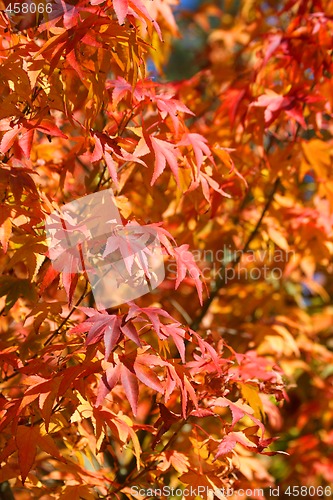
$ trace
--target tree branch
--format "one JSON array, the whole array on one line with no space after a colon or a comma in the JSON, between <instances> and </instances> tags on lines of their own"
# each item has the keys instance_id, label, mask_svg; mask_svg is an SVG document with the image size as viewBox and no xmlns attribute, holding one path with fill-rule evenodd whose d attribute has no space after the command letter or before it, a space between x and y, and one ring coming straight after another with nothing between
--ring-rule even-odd
<instances>
[{"instance_id":1,"label":"tree branch","mask_svg":"<svg viewBox=\"0 0 333 500\"><path fill-rule=\"evenodd\" d=\"M280 185L280 179L281 178L277 177L263 209L259 219L256 224L253 230L249 236L241 252L237 252L237 256L235 260L228 269L234 269L239 263L241 259L242 254L247 252L251 243L255 237L270 206L273 200L275 194ZM200 313L196 319L192 323L190 327L194 330L198 329L202 321L208 312L212 303L219 293L220 290L224 287L225 283L224 279L226 268L223 264L219 271L217 281L216 279L215 289L211 293L204 303Z\"/></svg>"}]
</instances>

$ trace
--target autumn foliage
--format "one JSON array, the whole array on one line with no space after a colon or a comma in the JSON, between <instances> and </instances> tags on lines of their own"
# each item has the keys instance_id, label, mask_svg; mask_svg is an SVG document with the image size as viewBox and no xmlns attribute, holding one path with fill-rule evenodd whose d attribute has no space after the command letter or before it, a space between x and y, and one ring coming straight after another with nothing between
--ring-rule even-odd
<instances>
[{"instance_id":1,"label":"autumn foliage","mask_svg":"<svg viewBox=\"0 0 333 500\"><path fill-rule=\"evenodd\" d=\"M0 243L0 271L1 460L0 481L3 498L28 499L149 499L149 495L134 496L133 487L147 488L206 486L205 500L226 498L222 492L233 487L235 500L240 487L254 491L248 498L266 498L254 489L293 485L328 487L333 481L333 378L332 253L333 190L332 167L333 101L332 72L333 8L330 0L250 1L200 1L194 11L176 11L175 0L71 0L53 16L37 18L3 12L8 3L0 0ZM130 221L155 228L163 248L167 278L158 288L136 300L113 309L97 310L86 273L60 273L51 263L45 235L45 216L68 202L111 187L124 224ZM177 48L193 51L193 68L179 66L179 77L169 77ZM181 45L190 36L201 41L189 49Z\"/></svg>"}]
</instances>

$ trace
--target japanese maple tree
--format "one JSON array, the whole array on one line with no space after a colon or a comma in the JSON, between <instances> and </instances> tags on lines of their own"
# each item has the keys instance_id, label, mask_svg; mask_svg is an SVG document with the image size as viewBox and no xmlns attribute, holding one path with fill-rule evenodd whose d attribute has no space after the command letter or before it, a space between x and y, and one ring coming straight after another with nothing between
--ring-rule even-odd
<instances>
[{"instance_id":1,"label":"japanese maple tree","mask_svg":"<svg viewBox=\"0 0 333 500\"><path fill-rule=\"evenodd\" d=\"M200 1L192 11L178 11L175 0L130 0L26 1L28 16L21 6L11 12L8 1L0 0L0 245L1 470L0 478L2 498L126 499L159 497L168 498L165 487L174 488L176 498L182 498L181 490L193 486L186 497L196 500L199 485L204 499L224 498L229 489L234 499L245 497L236 491L248 489L248 498L264 499L269 487L312 486L317 495L330 496L333 478L332 263L333 182L332 177L332 72L333 8L330 0ZM144 296L115 308L98 310L86 272L65 255L63 272L52 263L45 233L45 217L71 201L111 188L124 225L141 225L158 236L164 255L166 278L160 286ZM187 40L192 38L193 68L181 68L182 57L188 57ZM105 246L103 257L124 243L119 239ZM169 78L178 59L179 77ZM30 5L42 5L35 15ZM130 273L132 259L125 262Z\"/></svg>"}]
</instances>

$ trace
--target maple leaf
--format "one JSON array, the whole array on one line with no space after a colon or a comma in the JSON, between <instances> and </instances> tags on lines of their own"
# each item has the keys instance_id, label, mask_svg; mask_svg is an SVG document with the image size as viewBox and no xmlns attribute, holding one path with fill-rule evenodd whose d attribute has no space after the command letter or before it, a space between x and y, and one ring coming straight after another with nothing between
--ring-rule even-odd
<instances>
[{"instance_id":1,"label":"maple leaf","mask_svg":"<svg viewBox=\"0 0 333 500\"><path fill-rule=\"evenodd\" d=\"M62 377L57 377L50 379L46 379L36 376L31 376L24 379L24 384L29 386L24 394L20 404L20 409L22 409L29 405L38 398L39 406L40 410L45 422L45 428L48 429L55 400L58 394L61 381L62 381Z\"/></svg>"},{"instance_id":2,"label":"maple leaf","mask_svg":"<svg viewBox=\"0 0 333 500\"><path fill-rule=\"evenodd\" d=\"M12 232L12 223L10 218L6 218L2 223L0 227L0 242L3 248L5 254L6 252L7 254L8 247L8 243L10 239Z\"/></svg>"},{"instance_id":3,"label":"maple leaf","mask_svg":"<svg viewBox=\"0 0 333 500\"><path fill-rule=\"evenodd\" d=\"M196 177L192 180L191 184L186 192L191 192L198 188L201 184L203 194L208 203L211 204L211 190L219 194L224 197L231 198L231 195L224 191L217 181L209 175L203 171L199 171Z\"/></svg>"},{"instance_id":4,"label":"maple leaf","mask_svg":"<svg viewBox=\"0 0 333 500\"><path fill-rule=\"evenodd\" d=\"M107 395L115 386L120 378L121 364L117 364L114 366L110 366L103 375L98 390L97 397L95 405L96 407L100 406L103 401Z\"/></svg>"},{"instance_id":5,"label":"maple leaf","mask_svg":"<svg viewBox=\"0 0 333 500\"><path fill-rule=\"evenodd\" d=\"M31 174L35 174L33 170L27 167L20 160L14 159L10 167L2 165L0 171L0 186L4 187L9 185L16 203L16 210L18 215L23 214L33 220L37 221L41 215L38 201L38 194L35 183L31 177ZM3 208L2 216L4 219L10 208L10 206L1 204ZM29 204L34 209L34 214L25 209L25 205ZM25 196L25 200L22 199L23 195ZM40 218L43 219L44 215Z\"/></svg>"},{"instance_id":6,"label":"maple leaf","mask_svg":"<svg viewBox=\"0 0 333 500\"><path fill-rule=\"evenodd\" d=\"M123 364L121 367L121 381L125 391L126 396L130 404L133 413L136 417L138 404L139 388L138 383L136 375L132 372Z\"/></svg>"},{"instance_id":7,"label":"maple leaf","mask_svg":"<svg viewBox=\"0 0 333 500\"><path fill-rule=\"evenodd\" d=\"M292 98L283 96L276 93L274 91L266 90L266 94L259 97L257 101L251 105L258 107L265 107L264 115L265 121L265 125L268 126L273 122L280 113L282 109L284 109L290 105L292 101Z\"/></svg>"},{"instance_id":8,"label":"maple leaf","mask_svg":"<svg viewBox=\"0 0 333 500\"><path fill-rule=\"evenodd\" d=\"M40 392L39 397L39 404L42 415L44 419L46 431L48 432L51 418L53 409L56 397L57 397L61 381L61 377L57 377L56 379L53 378L49 387L44 386L45 392Z\"/></svg>"},{"instance_id":9,"label":"maple leaf","mask_svg":"<svg viewBox=\"0 0 333 500\"><path fill-rule=\"evenodd\" d=\"M118 362L114 365L110 366L103 375L98 389L98 393L95 406L99 406L107 395L113 389L120 379L124 387L127 396L134 412L137 407L138 387L138 383L134 381L133 376L135 377L148 387L163 394L164 390L161 382L155 372L150 366L156 367L157 366L162 367L169 364L155 355L143 354L139 354L135 356L134 360L129 357L120 357Z\"/></svg>"},{"instance_id":10,"label":"maple leaf","mask_svg":"<svg viewBox=\"0 0 333 500\"><path fill-rule=\"evenodd\" d=\"M147 224L144 226L144 230L151 233L151 235L155 237L157 235L158 239L161 244L165 249L170 256L174 256L174 249L172 244L176 243L174 239L170 233L165 229L161 226L163 222L157 223ZM136 221L132 221L130 225L134 225Z\"/></svg>"},{"instance_id":11,"label":"maple leaf","mask_svg":"<svg viewBox=\"0 0 333 500\"><path fill-rule=\"evenodd\" d=\"M159 406L160 416L156 422L155 421L154 427L159 429L152 444L152 449L154 449L159 442L163 434L168 431L173 424L178 423L181 419L181 415L176 414L168 409L162 402L157 405Z\"/></svg>"},{"instance_id":12,"label":"maple leaf","mask_svg":"<svg viewBox=\"0 0 333 500\"><path fill-rule=\"evenodd\" d=\"M154 27L161 40L162 38L161 31L159 26L155 20L151 16L143 3L139 0L113 0L112 2L119 24L123 25L127 16L132 15L141 18L142 21L151 23ZM106 0L91 0L91 5L98 5L102 4Z\"/></svg>"},{"instance_id":13,"label":"maple leaf","mask_svg":"<svg viewBox=\"0 0 333 500\"><path fill-rule=\"evenodd\" d=\"M266 64L267 62L279 46L280 48L283 38L283 34L281 33L276 33L272 34L269 34L269 35L266 40L268 42L265 53L265 56L263 60L263 64Z\"/></svg>"},{"instance_id":14,"label":"maple leaf","mask_svg":"<svg viewBox=\"0 0 333 500\"><path fill-rule=\"evenodd\" d=\"M220 442L218 447L217 452L215 456L215 459L226 454L230 453L234 448L237 443L241 444L245 447L249 449L256 448L256 445L246 437L244 433L240 431L227 433L229 434Z\"/></svg>"},{"instance_id":15,"label":"maple leaf","mask_svg":"<svg viewBox=\"0 0 333 500\"><path fill-rule=\"evenodd\" d=\"M204 366L207 371L216 371L221 374L222 372L222 366L229 361L223 358L222 358L210 344L194 331L190 328L189 332L192 337L195 338L198 344L201 355L199 356L194 352L193 356L195 361L189 361L186 366L191 369L193 368L193 373L196 373L200 368Z\"/></svg>"},{"instance_id":16,"label":"maple leaf","mask_svg":"<svg viewBox=\"0 0 333 500\"><path fill-rule=\"evenodd\" d=\"M273 383L282 384L281 369L276 365L272 367L268 360L262 356L260 356L254 351L249 351L245 354L235 353L235 357L240 366L234 368L235 376L240 381L258 380L269 381Z\"/></svg>"},{"instance_id":17,"label":"maple leaf","mask_svg":"<svg viewBox=\"0 0 333 500\"><path fill-rule=\"evenodd\" d=\"M21 471L22 483L24 483L30 470L33 466L38 446L47 453L62 461L65 461L60 455L58 449L50 436L46 435L42 436L40 432L40 428L37 426L28 427L21 425L17 427L15 440L18 451L20 470Z\"/></svg>"},{"instance_id":18,"label":"maple leaf","mask_svg":"<svg viewBox=\"0 0 333 500\"><path fill-rule=\"evenodd\" d=\"M159 330L161 335L159 335L162 339L171 336L178 350L181 357L183 363L185 363L185 342L184 344L185 334L184 330L178 322L177 323L173 323L161 326Z\"/></svg>"},{"instance_id":19,"label":"maple leaf","mask_svg":"<svg viewBox=\"0 0 333 500\"><path fill-rule=\"evenodd\" d=\"M95 145L94 150L89 160L92 162L100 161L103 157L107 166L111 177L116 186L118 186L118 181L117 170L116 165L110 153L114 153L113 144L105 134L95 133L94 138Z\"/></svg>"},{"instance_id":20,"label":"maple leaf","mask_svg":"<svg viewBox=\"0 0 333 500\"><path fill-rule=\"evenodd\" d=\"M115 10L119 23L120 24L124 24L124 22L129 10L129 1L127 0L113 0L113 6Z\"/></svg>"},{"instance_id":21,"label":"maple leaf","mask_svg":"<svg viewBox=\"0 0 333 500\"><path fill-rule=\"evenodd\" d=\"M226 407L230 409L232 416L232 428L239 420L245 416L249 417L261 430L263 436L265 432L265 428L262 422L253 415L254 411L251 407L239 400L235 403L224 397L219 397L213 402L212 402L211 406Z\"/></svg>"},{"instance_id":22,"label":"maple leaf","mask_svg":"<svg viewBox=\"0 0 333 500\"><path fill-rule=\"evenodd\" d=\"M196 470L194 470L190 469L189 471L181 475L179 479L185 484L191 485L193 489L198 489L200 486L200 489L205 488L207 491L211 489L211 485L208 479L206 474L203 474Z\"/></svg>"},{"instance_id":23,"label":"maple leaf","mask_svg":"<svg viewBox=\"0 0 333 500\"><path fill-rule=\"evenodd\" d=\"M115 386L118 382L120 380L125 391L126 396L129 402L134 415L137 413L139 390L138 382L136 374L128 369L123 363L118 363L114 366L110 366L102 377L99 387L95 406L100 406L106 396Z\"/></svg>"},{"instance_id":24,"label":"maple leaf","mask_svg":"<svg viewBox=\"0 0 333 500\"><path fill-rule=\"evenodd\" d=\"M157 467L159 470L166 471L171 467L173 467L180 474L187 472L190 466L189 460L185 455L174 450L170 450L161 454L161 459Z\"/></svg>"},{"instance_id":25,"label":"maple leaf","mask_svg":"<svg viewBox=\"0 0 333 500\"><path fill-rule=\"evenodd\" d=\"M47 119L38 120L36 119L28 121L23 120L21 124L17 124L5 133L2 138L0 145L0 151L4 153L11 149L17 138L18 140L18 144L25 156L30 157L31 149L35 130L39 131L49 136L58 137L67 139L68 137L51 121Z\"/></svg>"},{"instance_id":26,"label":"maple leaf","mask_svg":"<svg viewBox=\"0 0 333 500\"><path fill-rule=\"evenodd\" d=\"M174 321L174 317L173 319L168 312L160 308L155 307L141 308L134 303L130 303L130 308L128 313L125 319L129 320L136 317L142 313L147 316L151 323L156 333L160 335L161 328L163 325L161 322L160 317L163 317L169 320Z\"/></svg>"},{"instance_id":27,"label":"maple leaf","mask_svg":"<svg viewBox=\"0 0 333 500\"><path fill-rule=\"evenodd\" d=\"M60 241L60 244L55 244L55 246L49 250L48 255L52 257L54 268L52 267L47 271L42 284L41 293L50 285L59 274L59 271L62 271L61 279L67 295L70 306L73 300L74 294L79 277L78 273L79 269L84 271L85 267L82 256L80 252L80 246L77 248L67 248L65 241Z\"/></svg>"},{"instance_id":28,"label":"maple leaf","mask_svg":"<svg viewBox=\"0 0 333 500\"><path fill-rule=\"evenodd\" d=\"M30 428L23 426L18 426L16 434L16 443L18 450L19 459L22 482L24 483L27 476L29 472L33 465L35 459L37 448L37 440L39 436L39 431L38 427L34 427Z\"/></svg>"},{"instance_id":29,"label":"maple leaf","mask_svg":"<svg viewBox=\"0 0 333 500\"><path fill-rule=\"evenodd\" d=\"M66 292L68 300L69 306L71 306L73 302L74 295L77 283L78 283L79 276L76 272L74 273L69 272L65 270L62 275L62 283ZM75 269L76 264L77 260L74 259L69 256L67 256L67 261L70 268Z\"/></svg>"},{"instance_id":30,"label":"maple leaf","mask_svg":"<svg viewBox=\"0 0 333 500\"><path fill-rule=\"evenodd\" d=\"M6 312L10 310L21 296L27 299L32 302L35 302L37 297L37 293L34 285L27 279L20 279L13 276L0 276L0 297L6 296L5 307Z\"/></svg>"},{"instance_id":31,"label":"maple leaf","mask_svg":"<svg viewBox=\"0 0 333 500\"><path fill-rule=\"evenodd\" d=\"M155 100L159 111L162 118L165 119L170 114L176 134L178 134L180 122L179 123L178 113L181 112L193 115L195 114L185 105L180 101L173 98L173 95L169 95L167 94L163 95L159 94L161 95L156 95ZM199 135L199 134L187 134L190 135Z\"/></svg>"},{"instance_id":32,"label":"maple leaf","mask_svg":"<svg viewBox=\"0 0 333 500\"><path fill-rule=\"evenodd\" d=\"M107 240L103 256L104 258L119 249L123 261L124 261L127 271L130 276L132 275L132 269L134 261L138 261L140 267L148 278L150 278L149 268L147 256L151 255L151 251L148 246L148 241L150 237L149 232L145 231L145 226L141 226L129 223L121 230L117 230L117 226L114 230L112 235Z\"/></svg>"},{"instance_id":33,"label":"maple leaf","mask_svg":"<svg viewBox=\"0 0 333 500\"><path fill-rule=\"evenodd\" d=\"M267 128L272 123L273 123L280 113L283 109L289 116L293 118L304 128L306 128L306 123L304 119L300 105L297 102L296 96L290 95L280 95L271 90L266 89L266 93L258 98L256 102L252 103L252 106L265 108L264 114L265 124Z\"/></svg>"},{"instance_id":34,"label":"maple leaf","mask_svg":"<svg viewBox=\"0 0 333 500\"><path fill-rule=\"evenodd\" d=\"M193 254L188 250L190 245L184 244L179 247L174 249L174 253L177 265L177 277L175 286L176 290L180 284L185 278L188 271L195 283L201 306L203 302L202 292L203 288L202 282L200 278L202 274L194 259Z\"/></svg>"},{"instance_id":35,"label":"maple leaf","mask_svg":"<svg viewBox=\"0 0 333 500\"><path fill-rule=\"evenodd\" d=\"M145 80L141 80L137 81L134 87L124 78L119 76L114 80L108 80L106 83L106 88L108 89L113 88L112 95L112 102L115 109L118 105L124 98L129 93L136 104L153 95L150 91L157 85L149 79Z\"/></svg>"},{"instance_id":36,"label":"maple leaf","mask_svg":"<svg viewBox=\"0 0 333 500\"><path fill-rule=\"evenodd\" d=\"M249 384L240 384L241 392L244 399L251 407L254 411L254 416L259 419L264 417L264 409L263 404L259 395L259 389Z\"/></svg>"},{"instance_id":37,"label":"maple leaf","mask_svg":"<svg viewBox=\"0 0 333 500\"><path fill-rule=\"evenodd\" d=\"M177 183L179 186L178 162L179 152L176 146L173 144L150 135L149 139L151 143L155 156L154 173L151 181L151 185L154 185L158 177L161 175L165 168L167 163L170 167L175 177Z\"/></svg>"},{"instance_id":38,"label":"maple leaf","mask_svg":"<svg viewBox=\"0 0 333 500\"><path fill-rule=\"evenodd\" d=\"M110 138L104 133L94 133L94 142L95 144L94 149L90 157L90 162L95 162L99 161L103 158L105 162L108 169L110 175L117 188L118 186L118 178L117 165L112 156L113 155L118 159L124 162L125 161L138 163L142 165L147 168L146 163L140 159L138 153L132 154L121 148L117 145L115 141Z\"/></svg>"},{"instance_id":39,"label":"maple leaf","mask_svg":"<svg viewBox=\"0 0 333 500\"><path fill-rule=\"evenodd\" d=\"M183 362L185 363L185 346L184 342L186 334L184 329L179 322L174 320L166 311L158 308L140 308L133 304L131 304L127 319L130 319L140 314L144 313L149 319L155 331L160 339L164 340L170 337L172 338L175 344ZM161 321L160 317L162 317L172 322L164 325Z\"/></svg>"},{"instance_id":40,"label":"maple leaf","mask_svg":"<svg viewBox=\"0 0 333 500\"><path fill-rule=\"evenodd\" d=\"M72 333L77 333L88 332L86 343L88 345L94 344L98 342L103 338L105 347L105 359L108 359L112 351L124 336L132 340L136 345L141 346L141 342L137 332L134 326L127 323L123 324L123 316L111 315L105 312L104 313L100 313L94 310L90 311L86 308L81 308L89 317L85 322L78 325L71 330Z\"/></svg>"},{"instance_id":41,"label":"maple leaf","mask_svg":"<svg viewBox=\"0 0 333 500\"><path fill-rule=\"evenodd\" d=\"M162 360L156 356L152 355L146 355L142 354L137 356L133 365L134 370L136 375L138 379L142 382L148 387L162 394L164 393L164 388L161 382L155 372L150 368L149 364L156 366L163 366L167 364Z\"/></svg>"},{"instance_id":42,"label":"maple leaf","mask_svg":"<svg viewBox=\"0 0 333 500\"><path fill-rule=\"evenodd\" d=\"M86 500L94 500L95 497L91 491L91 489L90 485L66 485L61 494L62 498L65 500L83 499Z\"/></svg>"},{"instance_id":43,"label":"maple leaf","mask_svg":"<svg viewBox=\"0 0 333 500\"><path fill-rule=\"evenodd\" d=\"M10 268L20 262L24 262L28 270L29 276L31 280L35 276L36 270L41 264L44 260L44 255L47 249L44 238L39 236L35 236L27 234L22 235L16 235L12 237L12 242L17 245L16 251L7 264L7 268Z\"/></svg>"},{"instance_id":44,"label":"maple leaf","mask_svg":"<svg viewBox=\"0 0 333 500\"><path fill-rule=\"evenodd\" d=\"M215 163L211 150L207 144L208 143L207 139L200 134L196 133L187 133L182 136L181 141L177 143L180 146L191 146L193 149L196 161L197 169L197 175L199 174L200 170L205 158L209 159L214 165Z\"/></svg>"}]
</instances>

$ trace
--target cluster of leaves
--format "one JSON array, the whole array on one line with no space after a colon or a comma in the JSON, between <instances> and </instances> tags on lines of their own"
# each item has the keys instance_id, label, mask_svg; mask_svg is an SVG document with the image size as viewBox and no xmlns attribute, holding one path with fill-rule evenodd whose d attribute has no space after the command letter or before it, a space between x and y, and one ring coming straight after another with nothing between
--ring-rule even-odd
<instances>
[{"instance_id":1,"label":"cluster of leaves","mask_svg":"<svg viewBox=\"0 0 333 500\"><path fill-rule=\"evenodd\" d=\"M170 0L79 0L46 21L20 26L21 20L0 12L1 50L0 169L0 269L1 453L0 483L18 499L22 491L32 498L134 498L131 486L150 487L201 485L223 499L222 488L264 488L276 484L330 484L332 480L332 334L331 280L333 187L330 177L332 133L332 6L328 0L311 0L226 2L222 11L217 1L205 1L190 17L192 29L209 31L203 51L204 68L187 80L166 83L162 75L178 31ZM86 275L59 273L49 261L44 228L45 216L68 201L112 187L122 219L154 227L166 252L166 279L160 287L144 297L113 310L97 311ZM145 73L149 61L161 72L158 83ZM196 260L190 251L198 250L201 258Z\"/></svg>"}]
</instances>

